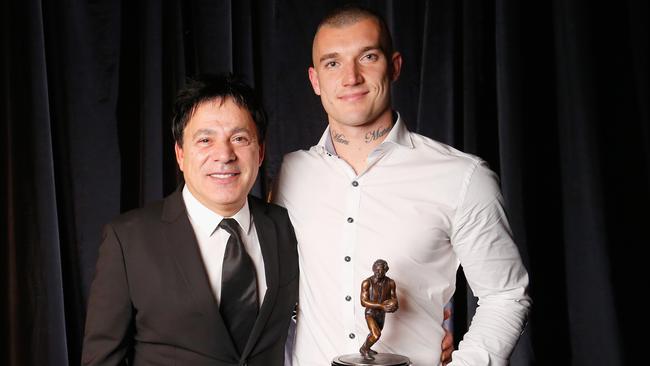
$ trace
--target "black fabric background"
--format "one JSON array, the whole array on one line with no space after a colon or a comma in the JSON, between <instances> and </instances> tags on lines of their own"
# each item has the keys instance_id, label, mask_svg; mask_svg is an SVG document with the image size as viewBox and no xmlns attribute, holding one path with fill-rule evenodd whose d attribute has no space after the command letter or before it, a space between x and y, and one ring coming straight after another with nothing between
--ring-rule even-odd
<instances>
[{"instance_id":1,"label":"black fabric background","mask_svg":"<svg viewBox=\"0 0 650 366\"><path fill-rule=\"evenodd\" d=\"M255 194L265 195L280 165L283 154L315 144L326 125L325 115L307 80L312 36L319 18L340 1L225 1L7 0L0 4L0 131L1 257L0 271L2 335L0 363L4 365L62 365L79 363L86 300L93 273L102 225L116 215L168 194L176 187L177 177L170 127L170 104L185 76L201 72L233 71L241 74L262 93L271 123L267 144L267 156ZM648 121L648 2L625 0L605 5L585 0L524 1L506 0L389 1L362 1L386 15L396 46L404 55L405 65L393 92L394 104L413 130L484 158L499 173L514 234L530 273L534 311L512 359L512 365L631 365L645 350L633 331L644 331L645 309L639 299L647 237L650 200L650 125ZM454 322L458 342L474 308L472 295L464 292L461 273Z\"/></svg>"}]
</instances>

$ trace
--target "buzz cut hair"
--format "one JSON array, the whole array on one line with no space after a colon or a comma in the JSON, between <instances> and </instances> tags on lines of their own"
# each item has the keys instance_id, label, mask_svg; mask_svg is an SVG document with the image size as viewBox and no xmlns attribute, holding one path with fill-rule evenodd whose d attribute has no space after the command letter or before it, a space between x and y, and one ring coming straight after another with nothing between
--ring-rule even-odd
<instances>
[{"instance_id":1,"label":"buzz cut hair","mask_svg":"<svg viewBox=\"0 0 650 366\"><path fill-rule=\"evenodd\" d=\"M384 17L375 11L357 4L346 4L332 10L322 19L317 28L316 33L323 27L328 26L336 28L352 25L362 20L368 19L372 19L376 21L380 28L380 48L389 60L394 51L391 34Z\"/></svg>"}]
</instances>

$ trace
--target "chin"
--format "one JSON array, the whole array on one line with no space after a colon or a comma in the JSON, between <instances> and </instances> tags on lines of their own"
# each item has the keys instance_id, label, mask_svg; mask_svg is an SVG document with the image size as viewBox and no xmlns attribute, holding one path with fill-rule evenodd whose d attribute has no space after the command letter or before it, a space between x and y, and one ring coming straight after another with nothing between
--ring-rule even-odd
<instances>
[{"instance_id":1,"label":"chin","mask_svg":"<svg viewBox=\"0 0 650 366\"><path fill-rule=\"evenodd\" d=\"M350 115L347 115L346 118L340 120L342 125L351 126L362 126L368 123L369 119L365 116L356 118L350 118Z\"/></svg>"},{"instance_id":2,"label":"chin","mask_svg":"<svg viewBox=\"0 0 650 366\"><path fill-rule=\"evenodd\" d=\"M243 202L245 202L246 196L241 194L239 195L223 195L215 196L211 197L212 202L213 202L221 206L234 206L238 203Z\"/></svg>"},{"instance_id":3,"label":"chin","mask_svg":"<svg viewBox=\"0 0 650 366\"><path fill-rule=\"evenodd\" d=\"M369 111L363 112L356 112L358 113L351 112L346 114L343 120L347 121L346 125L355 126L360 126L368 124L374 122L379 116L375 115Z\"/></svg>"}]
</instances>

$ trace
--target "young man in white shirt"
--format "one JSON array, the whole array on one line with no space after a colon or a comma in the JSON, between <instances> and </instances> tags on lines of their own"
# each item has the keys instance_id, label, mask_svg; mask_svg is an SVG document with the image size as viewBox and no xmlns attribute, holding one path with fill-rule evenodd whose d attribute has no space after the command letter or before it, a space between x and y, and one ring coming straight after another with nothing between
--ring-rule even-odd
<instances>
[{"instance_id":1,"label":"young man in white shirt","mask_svg":"<svg viewBox=\"0 0 650 366\"><path fill-rule=\"evenodd\" d=\"M393 51L389 32L383 19L367 9L352 6L336 10L321 22L314 38L309 79L328 116L328 126L318 144L309 150L288 154L284 159L275 193L275 202L287 208L296 232L300 264L299 299L293 366L319 366L328 364L336 355L358 352L367 331L363 308L359 302L360 285L375 259L384 257L391 265L392 276L399 288L400 310L387 320L375 350L406 355L416 365L439 365L443 336L444 305L449 302L455 290L456 271L461 263L474 294L479 297L479 306L470 327L453 356L450 365L505 365L524 327L531 301L527 294L528 276L511 236L497 177L481 159L407 130L398 112L391 110L390 85L399 77L403 61L400 53Z\"/></svg>"}]
</instances>

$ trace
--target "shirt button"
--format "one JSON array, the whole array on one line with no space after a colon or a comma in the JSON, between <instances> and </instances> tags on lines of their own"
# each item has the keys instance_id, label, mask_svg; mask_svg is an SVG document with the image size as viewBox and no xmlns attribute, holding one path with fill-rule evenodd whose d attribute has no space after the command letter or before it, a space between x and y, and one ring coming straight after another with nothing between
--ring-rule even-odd
<instances>
[{"instance_id":1,"label":"shirt button","mask_svg":"<svg viewBox=\"0 0 650 366\"><path fill-rule=\"evenodd\" d=\"M345 256L344 259L346 262L350 262L351 261L351 257L349 256Z\"/></svg>"},{"instance_id":2,"label":"shirt button","mask_svg":"<svg viewBox=\"0 0 650 366\"><path fill-rule=\"evenodd\" d=\"M345 298L346 301L351 301L352 297L349 295L348 294Z\"/></svg>"},{"instance_id":3,"label":"shirt button","mask_svg":"<svg viewBox=\"0 0 650 366\"><path fill-rule=\"evenodd\" d=\"M347 220L348 223L353 223L354 221L355 220L351 217L348 217Z\"/></svg>"},{"instance_id":4,"label":"shirt button","mask_svg":"<svg viewBox=\"0 0 650 366\"><path fill-rule=\"evenodd\" d=\"M357 187L359 185L358 181L354 180L356 181L352 181L352 186Z\"/></svg>"},{"instance_id":5,"label":"shirt button","mask_svg":"<svg viewBox=\"0 0 650 366\"><path fill-rule=\"evenodd\" d=\"M354 333L350 333L349 336L350 339L354 339L355 338L355 334Z\"/></svg>"}]
</instances>

